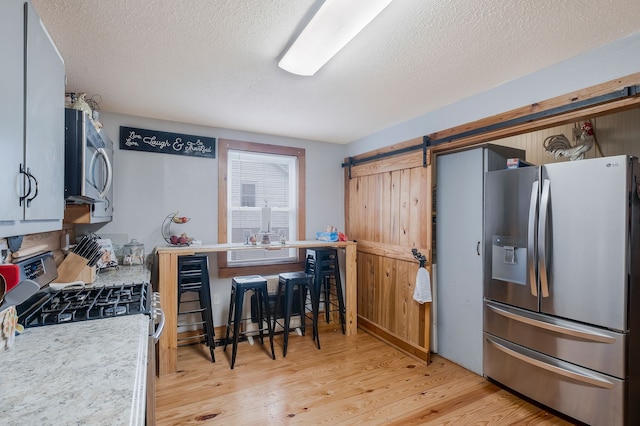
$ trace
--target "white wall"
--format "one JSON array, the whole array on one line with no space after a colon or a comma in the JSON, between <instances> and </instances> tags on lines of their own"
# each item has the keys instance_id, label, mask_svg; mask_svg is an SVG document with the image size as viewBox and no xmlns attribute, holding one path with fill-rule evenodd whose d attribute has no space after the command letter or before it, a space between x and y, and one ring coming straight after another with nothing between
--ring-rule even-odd
<instances>
[{"instance_id":1,"label":"white wall","mask_svg":"<svg viewBox=\"0 0 640 426\"><path fill-rule=\"evenodd\" d=\"M147 251L159 244L164 244L160 230L164 218L170 213L179 210L181 215L192 217L190 222L175 229L207 243L217 243L218 158L213 159L123 150L119 150L119 137L120 125L147 129L304 148L306 152L306 239L314 239L316 231L323 230L330 224L344 230L344 188L341 164L343 157L344 147L340 145L316 142L185 124L110 113L102 113L100 119L107 133L114 143L114 220L106 225L89 225L77 228L81 231L90 230L99 234L126 234L144 243Z\"/></svg>"},{"instance_id":2,"label":"white wall","mask_svg":"<svg viewBox=\"0 0 640 426\"><path fill-rule=\"evenodd\" d=\"M394 126L352 142L347 145L346 156L352 156L411 139L491 116L618 78L640 72L640 32L610 44L564 61L519 79L508 82L435 111L430 112Z\"/></svg>"},{"instance_id":3,"label":"white wall","mask_svg":"<svg viewBox=\"0 0 640 426\"><path fill-rule=\"evenodd\" d=\"M106 131L115 142L114 170L114 221L105 225L91 225L79 227L80 232L90 230L99 234L125 234L144 243L148 253L154 246L165 243L160 234L161 224L166 215L177 210L193 219L181 229L204 242L217 242L217 160L118 150L119 125L173 132L290 146L305 147L307 157L307 173L306 190L307 238L312 238L317 230L323 230L329 223L344 230L344 186L341 162L344 157L363 153L534 103L640 71L640 34L636 34L513 81L507 82L494 88L355 141L344 146L163 121L109 113L100 115ZM215 325L222 325L226 319L226 305L229 294L229 280L214 280L212 293L221 295L222 306L214 306ZM215 270L215 258L211 257L213 270Z\"/></svg>"},{"instance_id":4,"label":"white wall","mask_svg":"<svg viewBox=\"0 0 640 426\"><path fill-rule=\"evenodd\" d=\"M307 238L313 238L315 231L323 229L330 223L344 230L343 198L344 188L341 162L345 156L355 155L513 109L640 71L640 34L635 34L527 76L504 84L433 112L428 113L343 146L332 144L156 120L103 112L100 118L115 145L114 221L104 226L92 226L85 228L101 233L126 233L145 243L147 250L163 242L160 233L160 226L165 216L176 210L192 218L192 222L182 227L187 234L207 242L217 242L217 160L118 150L119 125L214 137L291 146L305 147L307 157Z\"/></svg>"},{"instance_id":5,"label":"white wall","mask_svg":"<svg viewBox=\"0 0 640 426\"><path fill-rule=\"evenodd\" d=\"M316 231L323 231L329 223L344 231L344 187L341 163L344 157L344 146L340 145L264 135L157 120L111 113L101 113L100 119L107 133L114 143L114 213L112 222L101 225L81 225L76 228L77 233L94 232L99 235L126 235L128 239L135 238L145 244L146 253L150 254L155 246L166 244L161 235L161 225L167 215L178 210L180 214L192 218L189 223L182 225L172 225L171 231L175 233L183 232L205 243L217 243L218 169L218 159L213 159L123 150L119 150L119 129L123 126L195 135L305 148L306 154L306 239L314 239ZM214 323L218 326L225 324L231 279L217 280L217 258L210 255L210 267L213 280L211 293L220 295L221 304L214 306Z\"/></svg>"}]
</instances>

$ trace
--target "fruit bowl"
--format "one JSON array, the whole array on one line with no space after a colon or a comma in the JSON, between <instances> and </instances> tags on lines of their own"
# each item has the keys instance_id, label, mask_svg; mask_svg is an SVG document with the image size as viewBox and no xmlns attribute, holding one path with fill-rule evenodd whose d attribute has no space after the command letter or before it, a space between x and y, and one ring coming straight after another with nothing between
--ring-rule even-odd
<instances>
[{"instance_id":1,"label":"fruit bowl","mask_svg":"<svg viewBox=\"0 0 640 426\"><path fill-rule=\"evenodd\" d=\"M172 224L184 224L190 221L190 218L183 216L178 216L179 211L174 213L170 213L164 220L161 228L161 232L164 239L169 245L176 246L188 246L192 244L193 238L189 237L186 233L182 233L178 235L173 234L170 229Z\"/></svg>"},{"instance_id":2,"label":"fruit bowl","mask_svg":"<svg viewBox=\"0 0 640 426\"><path fill-rule=\"evenodd\" d=\"M177 216L178 212L177 212L172 216L171 221L174 223L183 224L181 223L186 223L190 221L190 218L183 216L184 217Z\"/></svg>"},{"instance_id":3,"label":"fruit bowl","mask_svg":"<svg viewBox=\"0 0 640 426\"><path fill-rule=\"evenodd\" d=\"M181 236L171 235L168 240L165 238L170 245L177 246L188 246L192 244L193 238L187 236L185 232L180 235Z\"/></svg>"}]
</instances>

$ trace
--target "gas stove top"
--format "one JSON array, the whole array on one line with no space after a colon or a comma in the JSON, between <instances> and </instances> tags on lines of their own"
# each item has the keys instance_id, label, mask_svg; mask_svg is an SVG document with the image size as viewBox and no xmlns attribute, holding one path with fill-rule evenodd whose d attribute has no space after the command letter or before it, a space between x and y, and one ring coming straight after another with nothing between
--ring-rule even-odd
<instances>
[{"instance_id":1,"label":"gas stove top","mask_svg":"<svg viewBox=\"0 0 640 426\"><path fill-rule=\"evenodd\" d=\"M99 319L124 315L143 314L150 314L152 307L152 295L149 283L133 283L110 287L100 287L76 289L65 289L58 291L44 291L36 294L18 308L18 322L25 327L31 327Z\"/></svg>"}]
</instances>

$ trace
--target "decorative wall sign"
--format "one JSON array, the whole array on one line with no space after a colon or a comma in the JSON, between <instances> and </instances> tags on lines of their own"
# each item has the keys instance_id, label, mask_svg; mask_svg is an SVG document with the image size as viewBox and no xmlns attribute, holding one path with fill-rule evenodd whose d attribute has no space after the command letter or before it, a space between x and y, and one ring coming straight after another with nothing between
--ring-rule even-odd
<instances>
[{"instance_id":1,"label":"decorative wall sign","mask_svg":"<svg viewBox=\"0 0 640 426\"><path fill-rule=\"evenodd\" d=\"M215 154L216 138L198 136L135 128L120 126L120 149L181 155L211 158L215 158Z\"/></svg>"}]
</instances>

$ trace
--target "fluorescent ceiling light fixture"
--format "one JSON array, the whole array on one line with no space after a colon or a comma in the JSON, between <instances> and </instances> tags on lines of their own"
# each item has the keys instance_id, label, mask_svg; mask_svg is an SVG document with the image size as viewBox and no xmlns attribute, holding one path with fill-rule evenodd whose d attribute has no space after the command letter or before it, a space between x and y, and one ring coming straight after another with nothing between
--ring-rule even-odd
<instances>
[{"instance_id":1,"label":"fluorescent ceiling light fixture","mask_svg":"<svg viewBox=\"0 0 640 426\"><path fill-rule=\"evenodd\" d=\"M279 67L291 73L309 77L314 74L381 12L393 0L326 0L299 36L279 62Z\"/></svg>"}]
</instances>

